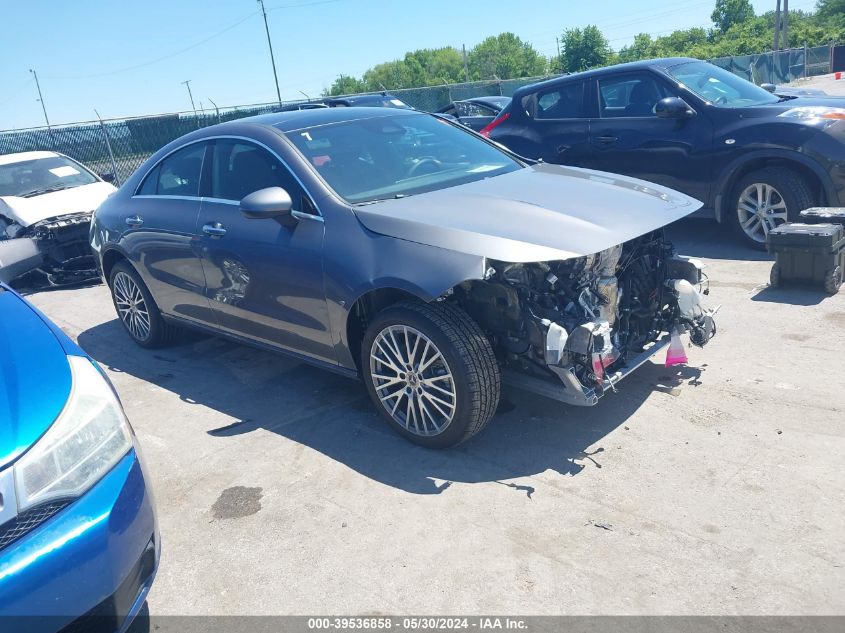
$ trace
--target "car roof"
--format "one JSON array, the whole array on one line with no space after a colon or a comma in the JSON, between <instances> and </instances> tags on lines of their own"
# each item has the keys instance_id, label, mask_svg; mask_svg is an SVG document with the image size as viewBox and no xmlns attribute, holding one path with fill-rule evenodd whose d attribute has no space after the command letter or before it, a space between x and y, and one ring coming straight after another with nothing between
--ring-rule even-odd
<instances>
[{"instance_id":1,"label":"car roof","mask_svg":"<svg viewBox=\"0 0 845 633\"><path fill-rule=\"evenodd\" d=\"M555 77L522 87L515 91L515 96L534 92L538 89L570 81L578 81L590 78L621 72L648 69L659 69L663 70L683 63L703 61L694 58L682 57L673 57L669 58L659 58L623 63Z\"/></svg>"},{"instance_id":2,"label":"car roof","mask_svg":"<svg viewBox=\"0 0 845 633\"><path fill-rule=\"evenodd\" d=\"M310 127L339 123L350 121L383 117L408 116L429 116L419 111L394 108L372 107L345 107L343 108L320 108L267 114L239 119L213 126L216 134L230 126L234 126L243 123L249 123L272 127L284 133Z\"/></svg>"},{"instance_id":3,"label":"car roof","mask_svg":"<svg viewBox=\"0 0 845 633\"><path fill-rule=\"evenodd\" d=\"M29 151L27 152L23 152L1 155L0 156L0 165L10 164L27 161L55 157L59 155L57 153L50 151Z\"/></svg>"}]
</instances>

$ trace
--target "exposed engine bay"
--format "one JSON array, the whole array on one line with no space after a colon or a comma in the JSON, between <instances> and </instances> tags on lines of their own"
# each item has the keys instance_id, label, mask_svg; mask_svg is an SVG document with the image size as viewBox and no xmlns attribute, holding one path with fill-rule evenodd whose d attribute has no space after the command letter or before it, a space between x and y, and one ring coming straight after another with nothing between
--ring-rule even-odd
<instances>
[{"instance_id":1,"label":"exposed engine bay","mask_svg":"<svg viewBox=\"0 0 845 633\"><path fill-rule=\"evenodd\" d=\"M714 310L702 308L702 295L709 294L701 262L676 256L673 248L660 229L592 255L560 261L512 264L488 260L488 268L483 280L466 281L454 289L453 296L484 329L493 342L500 363L516 377L515 383L531 389L524 377L552 380L559 399L573 404L594 405L607 388L615 390L615 383L656 351L656 343L668 342L668 333L688 332L693 345L704 346L715 334Z\"/></svg>"},{"instance_id":2,"label":"exposed engine bay","mask_svg":"<svg viewBox=\"0 0 845 633\"><path fill-rule=\"evenodd\" d=\"M25 227L0 214L0 279L7 282L29 272L36 270L45 274L50 285L62 285L82 282L98 278L98 273L88 240L91 220L91 212L82 212L48 218Z\"/></svg>"}]
</instances>

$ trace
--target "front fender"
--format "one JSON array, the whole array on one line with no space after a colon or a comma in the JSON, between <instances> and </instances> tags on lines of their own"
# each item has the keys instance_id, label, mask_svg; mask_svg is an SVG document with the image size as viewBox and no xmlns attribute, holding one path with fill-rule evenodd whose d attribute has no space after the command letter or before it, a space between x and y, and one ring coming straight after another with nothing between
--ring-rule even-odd
<instances>
[{"instance_id":1,"label":"front fender","mask_svg":"<svg viewBox=\"0 0 845 633\"><path fill-rule=\"evenodd\" d=\"M810 170L818 179L821 184L827 200L838 200L837 194L831 175L817 161L795 150L767 148L747 152L727 163L722 169L716 181L714 189L715 193L714 205L717 221L722 222L724 210L724 197L729 193L728 188L738 173L742 171L744 167L753 163L763 163L767 161L776 160L782 163L790 162L798 164Z\"/></svg>"},{"instance_id":2,"label":"front fender","mask_svg":"<svg viewBox=\"0 0 845 633\"><path fill-rule=\"evenodd\" d=\"M355 369L356 365L349 348L347 337L347 324L351 311L357 300L373 290L382 289L395 289L411 295L425 302L430 302L464 280L483 278L486 258L367 232L371 244L352 255L354 264L346 263L336 255L326 262L326 297L334 344L339 362L344 367Z\"/></svg>"}]
</instances>

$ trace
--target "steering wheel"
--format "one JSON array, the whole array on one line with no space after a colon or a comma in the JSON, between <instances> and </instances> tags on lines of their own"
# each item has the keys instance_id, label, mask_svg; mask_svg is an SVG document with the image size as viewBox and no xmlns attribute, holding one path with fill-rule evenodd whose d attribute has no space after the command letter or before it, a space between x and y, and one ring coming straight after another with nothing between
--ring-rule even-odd
<instances>
[{"instance_id":1,"label":"steering wheel","mask_svg":"<svg viewBox=\"0 0 845 633\"><path fill-rule=\"evenodd\" d=\"M438 171L442 168L442 163L438 160L432 157L423 157L418 159L416 163L411 166L407 173L407 177L413 177L418 175L434 173Z\"/></svg>"},{"instance_id":2,"label":"steering wheel","mask_svg":"<svg viewBox=\"0 0 845 633\"><path fill-rule=\"evenodd\" d=\"M715 104L727 104L728 102L727 98L724 96L720 96L713 100Z\"/></svg>"}]
</instances>

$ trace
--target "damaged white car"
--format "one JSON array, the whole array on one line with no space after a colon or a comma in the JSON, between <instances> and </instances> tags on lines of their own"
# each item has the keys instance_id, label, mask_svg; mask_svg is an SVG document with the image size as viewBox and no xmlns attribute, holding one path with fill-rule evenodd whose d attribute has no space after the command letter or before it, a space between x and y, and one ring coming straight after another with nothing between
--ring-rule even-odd
<instances>
[{"instance_id":1,"label":"damaged white car","mask_svg":"<svg viewBox=\"0 0 845 633\"><path fill-rule=\"evenodd\" d=\"M88 242L91 214L116 188L79 163L63 155L48 151L35 151L0 155L0 281L8 282L32 270L41 270L53 286L83 281L98 277Z\"/></svg>"}]
</instances>

